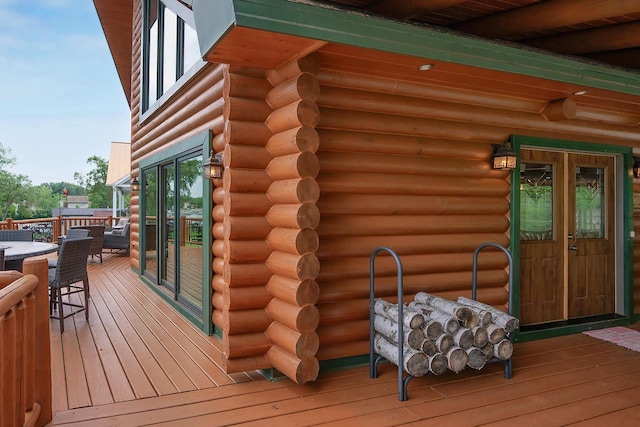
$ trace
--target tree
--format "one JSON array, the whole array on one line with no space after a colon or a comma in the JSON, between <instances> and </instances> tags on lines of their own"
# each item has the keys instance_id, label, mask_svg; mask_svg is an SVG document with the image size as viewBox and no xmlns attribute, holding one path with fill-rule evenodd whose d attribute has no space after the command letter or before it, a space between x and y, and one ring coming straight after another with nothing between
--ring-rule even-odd
<instances>
[{"instance_id":1,"label":"tree","mask_svg":"<svg viewBox=\"0 0 640 427\"><path fill-rule=\"evenodd\" d=\"M90 156L86 163L93 163L96 167L85 176L77 172L74 174L74 178L80 185L84 184L86 187L90 206L95 208L100 207L111 207L112 199L112 188L106 185L106 181L108 168L108 162L99 156Z\"/></svg>"},{"instance_id":2,"label":"tree","mask_svg":"<svg viewBox=\"0 0 640 427\"><path fill-rule=\"evenodd\" d=\"M12 153L10 148L5 148L0 142L0 219L5 220L13 208L16 203L21 203L24 199L25 201L31 187L30 180L25 176L9 172L8 168L15 165L16 160Z\"/></svg>"},{"instance_id":3,"label":"tree","mask_svg":"<svg viewBox=\"0 0 640 427\"><path fill-rule=\"evenodd\" d=\"M83 186L67 182L51 182L42 184L50 189L53 195L62 195L64 190L67 189L67 194L73 196L82 196L86 195L86 190Z\"/></svg>"}]
</instances>

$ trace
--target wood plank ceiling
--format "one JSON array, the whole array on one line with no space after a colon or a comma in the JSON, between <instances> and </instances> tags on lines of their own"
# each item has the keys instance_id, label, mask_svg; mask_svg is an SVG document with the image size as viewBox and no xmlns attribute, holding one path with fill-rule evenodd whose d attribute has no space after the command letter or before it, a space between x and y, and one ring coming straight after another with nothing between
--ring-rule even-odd
<instances>
[{"instance_id":1,"label":"wood plank ceiling","mask_svg":"<svg viewBox=\"0 0 640 427\"><path fill-rule=\"evenodd\" d=\"M614 66L629 68L636 72L640 71L640 1L628 0L439 0L333 0L325 2L364 10L390 18L431 25L498 41L511 42L564 55L576 56L589 60L602 62Z\"/></svg>"}]
</instances>

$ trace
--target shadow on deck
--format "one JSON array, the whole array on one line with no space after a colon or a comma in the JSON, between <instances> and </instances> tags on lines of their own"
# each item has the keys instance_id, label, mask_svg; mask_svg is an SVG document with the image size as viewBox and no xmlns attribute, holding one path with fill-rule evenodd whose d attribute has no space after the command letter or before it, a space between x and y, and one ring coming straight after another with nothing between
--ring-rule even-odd
<instances>
[{"instance_id":1,"label":"shadow on deck","mask_svg":"<svg viewBox=\"0 0 640 427\"><path fill-rule=\"evenodd\" d=\"M52 425L208 425L257 425L299 426L308 425L390 426L541 425L640 425L640 353L581 334L515 345L513 361L514 375L511 380L504 379L502 364L490 365L482 370L416 378L409 385L407 402L398 402L396 368L390 365L381 365L379 379L369 379L368 366L321 374L318 381L300 386L288 380L270 382L254 373L228 375L221 370L221 345L215 338L205 336L138 280L129 267L127 255L105 254L104 264L90 260L91 300L89 326L81 315L67 321L64 336L60 335L57 322L51 321L54 413Z\"/></svg>"}]
</instances>

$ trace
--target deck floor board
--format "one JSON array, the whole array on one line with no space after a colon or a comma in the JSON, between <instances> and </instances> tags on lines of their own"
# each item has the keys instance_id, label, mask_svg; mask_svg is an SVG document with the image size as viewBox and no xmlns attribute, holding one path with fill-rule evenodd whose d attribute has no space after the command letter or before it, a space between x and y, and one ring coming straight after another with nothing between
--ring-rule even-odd
<instances>
[{"instance_id":1,"label":"deck floor board","mask_svg":"<svg viewBox=\"0 0 640 427\"><path fill-rule=\"evenodd\" d=\"M220 340L205 335L167 304L162 297L143 284L129 267L127 256L106 253L104 263L89 262L92 293L89 324L81 314L67 321L62 338L56 321L51 321L54 413L53 426L134 426L138 425L195 426L237 425L250 426L388 426L543 425L547 426L566 425L591 426L640 424L640 353L581 334L516 344L513 358L514 376L506 381L502 364L489 365L480 371L466 370L460 373L416 378L409 383L407 401L398 402L397 369L389 364L379 365L379 378L369 379L368 367L321 373L317 381L300 386L287 379L271 382L255 372L227 374L221 368L223 361ZM73 368L85 371L72 373Z\"/></svg>"}]
</instances>

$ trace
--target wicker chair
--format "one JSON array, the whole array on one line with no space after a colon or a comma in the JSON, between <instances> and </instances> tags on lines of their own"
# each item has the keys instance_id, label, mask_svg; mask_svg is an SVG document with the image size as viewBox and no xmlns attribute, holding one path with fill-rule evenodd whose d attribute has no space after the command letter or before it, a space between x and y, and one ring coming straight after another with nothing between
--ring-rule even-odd
<instances>
[{"instance_id":1,"label":"wicker chair","mask_svg":"<svg viewBox=\"0 0 640 427\"><path fill-rule=\"evenodd\" d=\"M64 240L68 240L89 237L89 230L82 228L71 228L65 236L59 236L57 240L57 244L59 245L58 250L59 255L61 245ZM48 259L48 264L49 268L55 268L57 264L57 259Z\"/></svg>"},{"instance_id":2,"label":"wicker chair","mask_svg":"<svg viewBox=\"0 0 640 427\"><path fill-rule=\"evenodd\" d=\"M87 259L90 247L93 239L89 237L77 239L68 239L63 241L60 250L56 267L49 270L50 306L50 317L60 321L60 332L64 333L64 319L80 312L84 310L87 322L89 318L88 306L89 292L89 283L87 271ZM84 305L71 302L71 295L84 292ZM64 315L64 307L70 307L71 312ZM62 300L65 295L69 300L65 302ZM58 316L53 315L53 311L58 311ZM77 285L78 282L82 282L82 286Z\"/></svg>"},{"instance_id":3,"label":"wicker chair","mask_svg":"<svg viewBox=\"0 0 640 427\"><path fill-rule=\"evenodd\" d=\"M93 241L89 251L89 255L93 258L94 255L99 257L101 264L103 260L102 257L103 242L105 237L105 225L88 225L77 228L86 229L89 231L89 237L93 237ZM72 227L69 231L74 230L76 227Z\"/></svg>"},{"instance_id":4,"label":"wicker chair","mask_svg":"<svg viewBox=\"0 0 640 427\"><path fill-rule=\"evenodd\" d=\"M22 229L20 230L0 230L0 241L33 241L33 230Z\"/></svg>"}]
</instances>

